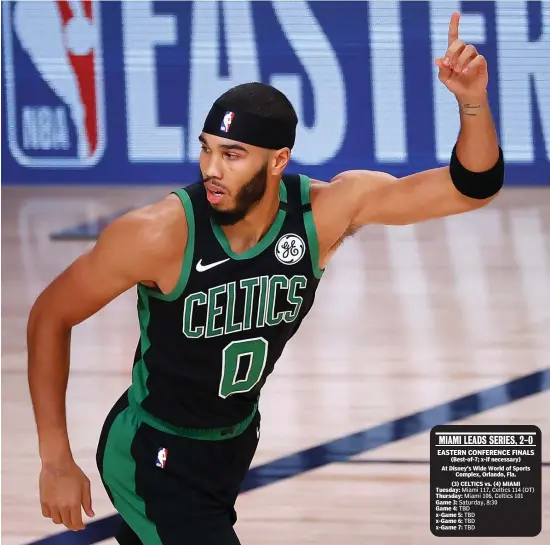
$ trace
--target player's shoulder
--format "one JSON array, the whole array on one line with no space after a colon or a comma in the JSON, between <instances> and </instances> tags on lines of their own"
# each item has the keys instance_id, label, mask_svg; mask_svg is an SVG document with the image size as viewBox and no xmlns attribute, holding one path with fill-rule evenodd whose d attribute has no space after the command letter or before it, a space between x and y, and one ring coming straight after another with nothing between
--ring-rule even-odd
<instances>
[{"instance_id":1,"label":"player's shoulder","mask_svg":"<svg viewBox=\"0 0 550 545\"><path fill-rule=\"evenodd\" d=\"M151 236L161 233L166 229L183 222L185 223L185 211L178 196L174 194L170 194L154 202L137 207L123 214L113 222L113 226L115 226L122 230L140 231L140 234Z\"/></svg>"},{"instance_id":2,"label":"player's shoulder","mask_svg":"<svg viewBox=\"0 0 550 545\"><path fill-rule=\"evenodd\" d=\"M179 197L175 193L171 193L158 200L149 204L143 205L132 210L127 213L127 220L138 224L142 224L149 228L162 228L181 221L185 219L185 209Z\"/></svg>"},{"instance_id":3,"label":"player's shoulder","mask_svg":"<svg viewBox=\"0 0 550 545\"><path fill-rule=\"evenodd\" d=\"M187 222L185 210L178 195L172 193L154 202L137 207L123 214L109 224L101 235L100 239L109 240L121 247L132 248L159 256L181 251L181 246L185 246L187 239Z\"/></svg>"}]
</instances>

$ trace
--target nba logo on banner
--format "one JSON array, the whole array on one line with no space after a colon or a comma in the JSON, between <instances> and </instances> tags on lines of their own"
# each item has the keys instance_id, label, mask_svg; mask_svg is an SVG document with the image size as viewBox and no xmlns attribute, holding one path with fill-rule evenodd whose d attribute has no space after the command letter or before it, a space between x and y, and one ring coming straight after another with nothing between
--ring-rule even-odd
<instances>
[{"instance_id":1,"label":"nba logo on banner","mask_svg":"<svg viewBox=\"0 0 550 545\"><path fill-rule=\"evenodd\" d=\"M4 53L9 146L13 156L21 165L33 167L88 167L96 164L104 152L105 140L102 62L99 0L44 0L37 2L19 0L3 2Z\"/></svg>"}]
</instances>

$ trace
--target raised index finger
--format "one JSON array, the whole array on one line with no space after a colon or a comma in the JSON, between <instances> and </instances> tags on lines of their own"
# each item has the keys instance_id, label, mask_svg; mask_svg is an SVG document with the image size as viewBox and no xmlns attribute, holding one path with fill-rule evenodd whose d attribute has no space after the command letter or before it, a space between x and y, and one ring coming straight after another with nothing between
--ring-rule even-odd
<instances>
[{"instance_id":1,"label":"raised index finger","mask_svg":"<svg viewBox=\"0 0 550 545\"><path fill-rule=\"evenodd\" d=\"M454 11L451 17L449 28L448 39L448 47L459 38L459 29L460 13Z\"/></svg>"}]
</instances>

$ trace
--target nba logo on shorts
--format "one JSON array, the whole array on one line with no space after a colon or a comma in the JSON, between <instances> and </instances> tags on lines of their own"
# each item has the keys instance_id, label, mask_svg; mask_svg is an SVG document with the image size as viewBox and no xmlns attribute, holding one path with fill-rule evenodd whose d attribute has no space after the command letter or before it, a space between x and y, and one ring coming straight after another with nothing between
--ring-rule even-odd
<instances>
[{"instance_id":1,"label":"nba logo on shorts","mask_svg":"<svg viewBox=\"0 0 550 545\"><path fill-rule=\"evenodd\" d=\"M232 122L234 118L235 114L232 112L227 111L225 114L221 125L220 130L226 133L228 133Z\"/></svg>"},{"instance_id":2,"label":"nba logo on shorts","mask_svg":"<svg viewBox=\"0 0 550 545\"><path fill-rule=\"evenodd\" d=\"M95 165L103 154L105 143L102 63L99 0L44 0L36 2L17 0L2 3L3 12L4 50L8 136L9 145L13 156L22 165L32 167L89 167Z\"/></svg>"},{"instance_id":3,"label":"nba logo on shorts","mask_svg":"<svg viewBox=\"0 0 550 545\"><path fill-rule=\"evenodd\" d=\"M157 457L156 466L164 469L165 465L166 465L167 457L168 452L166 448L161 448L158 450Z\"/></svg>"}]
</instances>

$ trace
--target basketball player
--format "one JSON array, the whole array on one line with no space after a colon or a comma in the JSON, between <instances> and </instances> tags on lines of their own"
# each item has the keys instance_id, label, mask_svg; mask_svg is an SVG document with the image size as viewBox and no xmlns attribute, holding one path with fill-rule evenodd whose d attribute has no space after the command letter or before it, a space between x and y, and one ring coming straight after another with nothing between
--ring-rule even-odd
<instances>
[{"instance_id":1,"label":"basketball player","mask_svg":"<svg viewBox=\"0 0 550 545\"><path fill-rule=\"evenodd\" d=\"M301 175L284 174L294 144L297 118L293 107L282 93L266 84L250 83L231 88L213 104L200 135L202 181L175 191L160 202L129 212L106 227L94 248L80 257L45 289L31 310L28 329L29 382L38 430L41 461L40 494L43 515L75 531L83 528L82 511L93 517L89 481L73 459L66 427L65 394L68 377L71 329L135 285L141 334L134 361L132 384L114 405L104 424L97 452L97 465L109 497L124 521L116 539L123 545L238 545L233 526L237 518L233 504L255 453L260 434L259 394L278 357L312 306L317 286L332 255L345 238L367 224L403 225L478 209L491 201L503 186L504 164L487 99L487 64L474 48L458 39L459 14L452 14L446 56L436 59L441 81L457 98L462 128L448 165L398 179L384 173L358 170L343 172L326 184Z\"/></svg>"}]
</instances>

